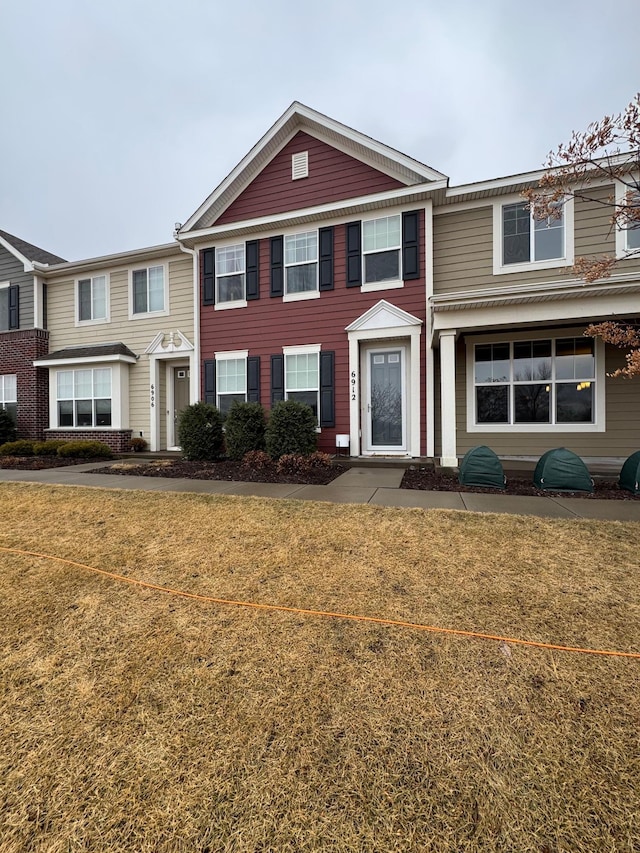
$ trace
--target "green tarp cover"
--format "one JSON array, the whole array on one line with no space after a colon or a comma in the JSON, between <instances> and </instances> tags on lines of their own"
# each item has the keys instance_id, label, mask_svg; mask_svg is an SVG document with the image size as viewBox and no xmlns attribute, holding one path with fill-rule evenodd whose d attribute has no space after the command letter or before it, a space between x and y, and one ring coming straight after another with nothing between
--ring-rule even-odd
<instances>
[{"instance_id":1,"label":"green tarp cover","mask_svg":"<svg viewBox=\"0 0 640 853\"><path fill-rule=\"evenodd\" d=\"M579 456L566 448L558 448L546 452L539 460L536 466L533 479L536 487L547 490L572 491L580 491L593 492L593 483L586 466Z\"/></svg>"},{"instance_id":2,"label":"green tarp cover","mask_svg":"<svg viewBox=\"0 0 640 853\"><path fill-rule=\"evenodd\" d=\"M640 480L640 451L637 451L628 457L621 470L619 481L619 487L628 490L635 494L640 494L639 484Z\"/></svg>"},{"instance_id":3,"label":"green tarp cover","mask_svg":"<svg viewBox=\"0 0 640 853\"><path fill-rule=\"evenodd\" d=\"M469 450L464 457L460 466L459 475L459 481L462 485L488 487L505 489L505 478L502 465L496 454L489 448L485 446L478 446Z\"/></svg>"}]
</instances>

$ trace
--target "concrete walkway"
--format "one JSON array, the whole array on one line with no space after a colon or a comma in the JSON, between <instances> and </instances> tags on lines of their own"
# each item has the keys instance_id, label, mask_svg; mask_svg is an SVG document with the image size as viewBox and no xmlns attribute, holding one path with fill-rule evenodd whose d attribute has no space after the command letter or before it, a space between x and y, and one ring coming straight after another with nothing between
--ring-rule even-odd
<instances>
[{"instance_id":1,"label":"concrete walkway","mask_svg":"<svg viewBox=\"0 0 640 853\"><path fill-rule=\"evenodd\" d=\"M113 475L88 472L112 463L89 463L81 465L35 471L0 469L0 482L26 482L106 488L266 497L326 501L336 503L357 503L384 506L505 513L555 518L580 518L623 521L640 521L640 500L598 500L574 498L557 495L547 497L408 490L399 489L404 471L399 468L383 468L353 467L326 486L257 483Z\"/></svg>"}]
</instances>

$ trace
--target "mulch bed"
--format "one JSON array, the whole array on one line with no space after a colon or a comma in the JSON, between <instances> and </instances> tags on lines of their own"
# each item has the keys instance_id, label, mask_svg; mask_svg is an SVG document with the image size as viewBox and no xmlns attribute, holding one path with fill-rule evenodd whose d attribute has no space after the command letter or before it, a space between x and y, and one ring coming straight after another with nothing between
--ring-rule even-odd
<instances>
[{"instance_id":1,"label":"mulch bed","mask_svg":"<svg viewBox=\"0 0 640 853\"><path fill-rule=\"evenodd\" d=\"M102 460L94 457L90 459L84 458L66 458L55 456L24 456L20 457L8 456L6 457L0 457L0 469L27 470L40 470L84 464L88 462L98 462Z\"/></svg>"},{"instance_id":2,"label":"mulch bed","mask_svg":"<svg viewBox=\"0 0 640 853\"><path fill-rule=\"evenodd\" d=\"M465 486L461 485L456 477L439 474L428 468L411 468L406 471L402 481L401 488L406 489L500 494L515 495L538 496L562 495L579 498L592 499L634 500L638 499L632 493L619 487L616 481L594 478L594 493L578 492L552 492L536 488L531 479L525 479L517 477L511 478L507 475L507 481L505 490L489 488Z\"/></svg>"},{"instance_id":3,"label":"mulch bed","mask_svg":"<svg viewBox=\"0 0 640 853\"><path fill-rule=\"evenodd\" d=\"M101 468L96 473L131 476L164 477L208 480L317 485L326 485L348 469L344 466L336 465L329 468L314 468L302 473L294 474L280 474L275 463L259 468L251 468L235 461L201 462L178 460L159 460L139 463L126 461L107 468Z\"/></svg>"}]
</instances>

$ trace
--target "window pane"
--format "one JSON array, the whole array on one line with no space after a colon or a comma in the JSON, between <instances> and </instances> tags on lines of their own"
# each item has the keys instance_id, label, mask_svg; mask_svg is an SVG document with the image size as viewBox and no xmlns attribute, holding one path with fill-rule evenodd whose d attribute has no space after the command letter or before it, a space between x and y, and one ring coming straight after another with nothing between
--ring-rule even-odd
<instances>
[{"instance_id":1,"label":"window pane","mask_svg":"<svg viewBox=\"0 0 640 853\"><path fill-rule=\"evenodd\" d=\"M504 386L481 386L476 388L476 401L477 423L509 423L509 409L508 398L509 386Z\"/></svg>"},{"instance_id":2,"label":"window pane","mask_svg":"<svg viewBox=\"0 0 640 853\"><path fill-rule=\"evenodd\" d=\"M588 423L593 422L593 407L594 383L588 382L574 384L564 383L556 385L556 423Z\"/></svg>"},{"instance_id":3,"label":"window pane","mask_svg":"<svg viewBox=\"0 0 640 853\"><path fill-rule=\"evenodd\" d=\"M370 283L391 280L398 280L400 277L400 254L399 250L391 250L393 251L380 252L364 256L365 268L365 282Z\"/></svg>"},{"instance_id":4,"label":"window pane","mask_svg":"<svg viewBox=\"0 0 640 853\"><path fill-rule=\"evenodd\" d=\"M218 369L218 390L220 394L230 393L241 394L244 399L246 385L246 363L245 359L222 359L217 361Z\"/></svg>"},{"instance_id":5,"label":"window pane","mask_svg":"<svg viewBox=\"0 0 640 853\"><path fill-rule=\"evenodd\" d=\"M503 265L530 262L530 235L531 215L525 203L503 206Z\"/></svg>"},{"instance_id":6,"label":"window pane","mask_svg":"<svg viewBox=\"0 0 640 853\"><path fill-rule=\"evenodd\" d=\"M58 371L57 376L57 395L58 399L69 399L73 397L73 371Z\"/></svg>"},{"instance_id":7,"label":"window pane","mask_svg":"<svg viewBox=\"0 0 640 853\"><path fill-rule=\"evenodd\" d=\"M514 411L516 423L548 423L550 419L550 385L536 384L529 385L517 385L514 389Z\"/></svg>"},{"instance_id":8,"label":"window pane","mask_svg":"<svg viewBox=\"0 0 640 853\"><path fill-rule=\"evenodd\" d=\"M106 318L106 276L98 276L93 281L93 319L102 319Z\"/></svg>"},{"instance_id":9,"label":"window pane","mask_svg":"<svg viewBox=\"0 0 640 853\"><path fill-rule=\"evenodd\" d=\"M4 385L3 402L17 402L17 379L16 375L6 375L3 377L4 381Z\"/></svg>"},{"instance_id":10,"label":"window pane","mask_svg":"<svg viewBox=\"0 0 640 853\"><path fill-rule=\"evenodd\" d=\"M147 313L147 270L137 270L133 272L133 286L134 308L134 313Z\"/></svg>"},{"instance_id":11,"label":"window pane","mask_svg":"<svg viewBox=\"0 0 640 853\"><path fill-rule=\"evenodd\" d=\"M245 271L244 254L244 244L237 245L216 249L216 271L218 275L223 276L235 273L240 273Z\"/></svg>"},{"instance_id":12,"label":"window pane","mask_svg":"<svg viewBox=\"0 0 640 853\"><path fill-rule=\"evenodd\" d=\"M73 401L62 401L58 403L58 425L61 427L73 426Z\"/></svg>"},{"instance_id":13,"label":"window pane","mask_svg":"<svg viewBox=\"0 0 640 853\"><path fill-rule=\"evenodd\" d=\"M74 397L93 397L92 370L78 370L74 372Z\"/></svg>"},{"instance_id":14,"label":"window pane","mask_svg":"<svg viewBox=\"0 0 640 853\"><path fill-rule=\"evenodd\" d=\"M401 218L399 214L392 216L363 222L363 248L364 252L382 250L390 248L399 248L401 244Z\"/></svg>"},{"instance_id":15,"label":"window pane","mask_svg":"<svg viewBox=\"0 0 640 853\"><path fill-rule=\"evenodd\" d=\"M7 412L12 419L15 425L17 425L17 403L5 403L3 407Z\"/></svg>"},{"instance_id":16,"label":"window pane","mask_svg":"<svg viewBox=\"0 0 640 853\"><path fill-rule=\"evenodd\" d=\"M92 400L77 400L75 404L76 410L76 426L93 426Z\"/></svg>"},{"instance_id":17,"label":"window pane","mask_svg":"<svg viewBox=\"0 0 640 853\"><path fill-rule=\"evenodd\" d=\"M91 279L83 280L78 283L78 298L79 302L78 311L79 320L83 321L92 319Z\"/></svg>"},{"instance_id":18,"label":"window pane","mask_svg":"<svg viewBox=\"0 0 640 853\"><path fill-rule=\"evenodd\" d=\"M164 268L160 266L149 268L149 311L157 311L164 310Z\"/></svg>"},{"instance_id":19,"label":"window pane","mask_svg":"<svg viewBox=\"0 0 640 853\"><path fill-rule=\"evenodd\" d=\"M218 301L221 302L244 300L245 296L244 289L244 274L240 275L226 276L217 278L218 286Z\"/></svg>"},{"instance_id":20,"label":"window pane","mask_svg":"<svg viewBox=\"0 0 640 853\"><path fill-rule=\"evenodd\" d=\"M318 375L318 353L312 353L310 354L290 355L285 357L285 386L287 390L317 390L319 386Z\"/></svg>"},{"instance_id":21,"label":"window pane","mask_svg":"<svg viewBox=\"0 0 640 853\"><path fill-rule=\"evenodd\" d=\"M290 264L303 263L317 260L317 232L305 232L300 234L285 236L285 263Z\"/></svg>"},{"instance_id":22,"label":"window pane","mask_svg":"<svg viewBox=\"0 0 640 853\"><path fill-rule=\"evenodd\" d=\"M111 368L102 368L93 370L93 377L94 385L93 394L97 397L111 397Z\"/></svg>"},{"instance_id":23,"label":"window pane","mask_svg":"<svg viewBox=\"0 0 640 853\"><path fill-rule=\"evenodd\" d=\"M563 217L556 219L551 218L542 220L535 220L535 260L544 260L564 257L564 228Z\"/></svg>"},{"instance_id":24,"label":"window pane","mask_svg":"<svg viewBox=\"0 0 640 853\"><path fill-rule=\"evenodd\" d=\"M551 341L537 341L533 342L514 342L514 370L513 377L514 381L525 381L551 379Z\"/></svg>"},{"instance_id":25,"label":"window pane","mask_svg":"<svg viewBox=\"0 0 640 853\"><path fill-rule=\"evenodd\" d=\"M0 331L7 331L9 327L9 287L0 288Z\"/></svg>"},{"instance_id":26,"label":"window pane","mask_svg":"<svg viewBox=\"0 0 640 853\"><path fill-rule=\"evenodd\" d=\"M301 293L306 292L313 292L317 290L317 263L298 265L299 266L288 267L286 271L286 290L287 294Z\"/></svg>"},{"instance_id":27,"label":"window pane","mask_svg":"<svg viewBox=\"0 0 640 853\"><path fill-rule=\"evenodd\" d=\"M96 426L111 426L111 399L97 399L95 403L96 414L95 421Z\"/></svg>"},{"instance_id":28,"label":"window pane","mask_svg":"<svg viewBox=\"0 0 640 853\"><path fill-rule=\"evenodd\" d=\"M630 226L627 230L627 249L636 249L640 248L640 224L638 225Z\"/></svg>"},{"instance_id":29,"label":"window pane","mask_svg":"<svg viewBox=\"0 0 640 853\"><path fill-rule=\"evenodd\" d=\"M583 338L571 339L561 339L556 341L556 378L561 380L570 379L593 379L595 375L595 366L594 343L593 339Z\"/></svg>"},{"instance_id":30,"label":"window pane","mask_svg":"<svg viewBox=\"0 0 640 853\"><path fill-rule=\"evenodd\" d=\"M218 397L218 409L223 414L227 414L231 406L234 401L243 402L245 401L245 394L220 394Z\"/></svg>"},{"instance_id":31,"label":"window pane","mask_svg":"<svg viewBox=\"0 0 640 853\"><path fill-rule=\"evenodd\" d=\"M318 416L318 393L311 391L296 391L287 393L287 399L292 400L309 405L313 412L317 420Z\"/></svg>"}]
</instances>

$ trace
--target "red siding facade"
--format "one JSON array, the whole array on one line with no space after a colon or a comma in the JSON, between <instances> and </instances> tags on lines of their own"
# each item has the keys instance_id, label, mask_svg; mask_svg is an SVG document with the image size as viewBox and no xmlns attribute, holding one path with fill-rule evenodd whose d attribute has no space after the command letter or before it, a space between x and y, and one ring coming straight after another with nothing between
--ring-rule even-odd
<instances>
[{"instance_id":1,"label":"red siding facade","mask_svg":"<svg viewBox=\"0 0 640 853\"><path fill-rule=\"evenodd\" d=\"M346 248L345 223L336 224L334 230L334 289L320 292L319 298L285 303L282 297L270 297L270 242L268 237L260 240L260 298L248 302L246 307L218 311L211 305L201 305L201 361L213 359L216 351L248 350L249 357L260 356L260 401L267 410L270 406L270 356L282 353L283 346L320 344L323 351L335 351L335 428L322 428L318 443L319 449L332 453L336 450L336 434L350 433L350 389L348 336L345 328L382 299L424 321L426 308L424 265L424 248L425 233L424 210L419 213L420 256L420 278L405 281L402 288L363 293L360 287L346 287ZM425 454L425 345L420 346L420 371L421 453ZM387 215L388 211L381 211L380 216ZM204 400L204 386L201 391Z\"/></svg>"},{"instance_id":2,"label":"red siding facade","mask_svg":"<svg viewBox=\"0 0 640 853\"><path fill-rule=\"evenodd\" d=\"M395 179L303 132L299 131L265 168L255 180L232 202L214 224L219 225L330 203L361 196L400 188L404 185ZM308 151L309 174L307 178L292 180L292 154Z\"/></svg>"}]
</instances>

